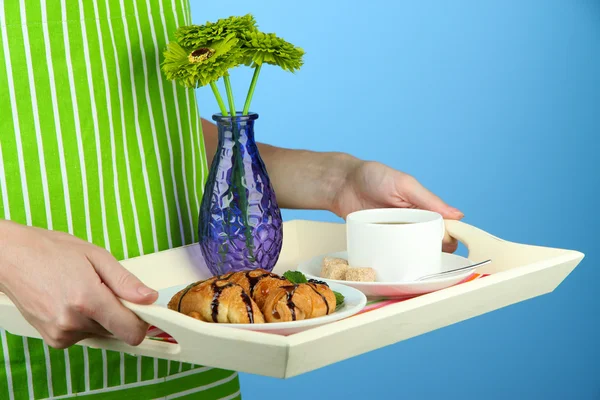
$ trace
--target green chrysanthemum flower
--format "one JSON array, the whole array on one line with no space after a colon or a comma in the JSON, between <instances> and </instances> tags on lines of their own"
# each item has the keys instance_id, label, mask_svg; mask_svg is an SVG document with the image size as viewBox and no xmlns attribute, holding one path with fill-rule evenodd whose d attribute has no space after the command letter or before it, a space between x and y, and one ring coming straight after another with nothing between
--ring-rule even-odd
<instances>
[{"instance_id":1,"label":"green chrysanthemum flower","mask_svg":"<svg viewBox=\"0 0 600 400\"><path fill-rule=\"evenodd\" d=\"M191 88L207 85L218 80L221 77L227 74L229 69L239 64L239 50L237 46L239 41L234 34L231 34L221 40L195 47L182 46L176 42L172 42L168 44L167 49L164 53L165 59L162 65L163 71L168 80L177 80L184 86Z\"/></svg>"},{"instance_id":2,"label":"green chrysanthemum flower","mask_svg":"<svg viewBox=\"0 0 600 400\"><path fill-rule=\"evenodd\" d=\"M256 22L251 13L241 17L234 16L224 19L220 19L215 22L208 22L204 25L192 25L180 27L175 34L176 39L183 47L190 48L197 48L216 41L222 40L232 34L239 38L245 33L256 29Z\"/></svg>"},{"instance_id":3,"label":"green chrysanthemum flower","mask_svg":"<svg viewBox=\"0 0 600 400\"><path fill-rule=\"evenodd\" d=\"M243 63L248 66L256 66L265 63L278 66L287 71L293 72L302 66L304 51L272 33L264 33L257 30L253 30L242 35L242 46L241 51L243 58Z\"/></svg>"},{"instance_id":4,"label":"green chrysanthemum flower","mask_svg":"<svg viewBox=\"0 0 600 400\"><path fill-rule=\"evenodd\" d=\"M223 76L231 113L236 113L228 70L243 64L254 68L254 72L242 114L247 114L262 64L269 64L278 66L287 71L294 72L302 67L304 51L272 33L264 34L257 29L255 18L250 14L240 17L234 16L201 25L182 26L175 33L176 40L168 44L162 68L167 79L179 81L183 86L193 88L210 84L223 115L227 115L227 111L216 84L217 80Z\"/></svg>"}]
</instances>

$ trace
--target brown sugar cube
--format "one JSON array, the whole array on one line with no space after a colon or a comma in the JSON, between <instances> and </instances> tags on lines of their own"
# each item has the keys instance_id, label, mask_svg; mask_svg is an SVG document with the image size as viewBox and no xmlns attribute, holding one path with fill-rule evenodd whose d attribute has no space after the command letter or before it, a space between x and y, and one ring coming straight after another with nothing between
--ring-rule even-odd
<instances>
[{"instance_id":1,"label":"brown sugar cube","mask_svg":"<svg viewBox=\"0 0 600 400\"><path fill-rule=\"evenodd\" d=\"M325 264L322 266L321 275L322 278L336 280L344 280L348 266L347 264L341 263L335 264Z\"/></svg>"},{"instance_id":2,"label":"brown sugar cube","mask_svg":"<svg viewBox=\"0 0 600 400\"><path fill-rule=\"evenodd\" d=\"M340 258L330 257L324 257L322 264L324 266L328 266L336 264L343 264L348 265L348 261L344 259Z\"/></svg>"},{"instance_id":3,"label":"brown sugar cube","mask_svg":"<svg viewBox=\"0 0 600 400\"><path fill-rule=\"evenodd\" d=\"M365 267L353 267L346 270L345 280L349 281L368 282L376 282L376 275L375 271L371 268Z\"/></svg>"}]
</instances>

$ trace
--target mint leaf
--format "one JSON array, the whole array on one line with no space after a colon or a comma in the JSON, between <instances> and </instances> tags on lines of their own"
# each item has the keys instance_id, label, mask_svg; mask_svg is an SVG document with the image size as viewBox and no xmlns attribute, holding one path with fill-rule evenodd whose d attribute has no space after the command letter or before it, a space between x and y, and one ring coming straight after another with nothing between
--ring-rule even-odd
<instances>
[{"instance_id":1,"label":"mint leaf","mask_svg":"<svg viewBox=\"0 0 600 400\"><path fill-rule=\"evenodd\" d=\"M334 291L333 292L336 298L336 310L341 307L344 303L345 298L341 293Z\"/></svg>"},{"instance_id":2,"label":"mint leaf","mask_svg":"<svg viewBox=\"0 0 600 400\"><path fill-rule=\"evenodd\" d=\"M302 272L298 271L288 271L283 274L283 276L293 284L307 283L308 282L306 278Z\"/></svg>"}]
</instances>

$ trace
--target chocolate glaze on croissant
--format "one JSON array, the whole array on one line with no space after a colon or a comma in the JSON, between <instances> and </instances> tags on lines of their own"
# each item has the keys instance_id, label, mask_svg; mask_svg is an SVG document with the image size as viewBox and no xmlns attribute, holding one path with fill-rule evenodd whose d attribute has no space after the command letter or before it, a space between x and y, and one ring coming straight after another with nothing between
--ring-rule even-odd
<instances>
[{"instance_id":1,"label":"chocolate glaze on croissant","mask_svg":"<svg viewBox=\"0 0 600 400\"><path fill-rule=\"evenodd\" d=\"M326 306L326 311L324 315L328 315L335 312L337 304L336 297L334 293L326 283L324 282L312 279L308 279L308 285L323 299Z\"/></svg>"},{"instance_id":2,"label":"chocolate glaze on croissant","mask_svg":"<svg viewBox=\"0 0 600 400\"><path fill-rule=\"evenodd\" d=\"M324 283L317 281L310 281L307 283L281 286L272 291L265 300L262 310L264 317L267 322L284 322L308 319L322 316L330 314L335 311L336 303L335 296L329 287Z\"/></svg>"},{"instance_id":3,"label":"chocolate glaze on croissant","mask_svg":"<svg viewBox=\"0 0 600 400\"><path fill-rule=\"evenodd\" d=\"M264 323L264 318L258 306L247 293L242 286L219 277L214 277L207 280L195 283L178 292L169 302L168 308L206 322L233 323Z\"/></svg>"},{"instance_id":4,"label":"chocolate glaze on croissant","mask_svg":"<svg viewBox=\"0 0 600 400\"><path fill-rule=\"evenodd\" d=\"M259 307L261 311L267 298L272 291L282 286L291 285L290 281L283 277L266 271L262 269L258 269L256 270L237 272L227 276L226 278L228 281L236 283L243 287L245 291L249 294Z\"/></svg>"}]
</instances>

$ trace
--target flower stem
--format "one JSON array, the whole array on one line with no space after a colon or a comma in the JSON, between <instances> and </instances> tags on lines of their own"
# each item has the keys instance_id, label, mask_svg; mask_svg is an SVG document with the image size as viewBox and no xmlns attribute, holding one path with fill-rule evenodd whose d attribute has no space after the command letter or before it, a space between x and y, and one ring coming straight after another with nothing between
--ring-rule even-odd
<instances>
[{"instance_id":1,"label":"flower stem","mask_svg":"<svg viewBox=\"0 0 600 400\"><path fill-rule=\"evenodd\" d=\"M227 110L219 91L215 81L214 81L210 83L210 85L214 94L223 116L228 116Z\"/></svg>"},{"instance_id":2,"label":"flower stem","mask_svg":"<svg viewBox=\"0 0 600 400\"><path fill-rule=\"evenodd\" d=\"M250 262L255 262L253 239L251 233L251 229L248 216L249 210L248 197L246 193L247 187L247 181L244 185L244 163L240 131L235 126L238 124L235 124L233 129L233 136L234 144L233 148L232 177L232 181L236 184L238 196L238 205L241 212L241 216L242 220L246 246Z\"/></svg>"},{"instance_id":3,"label":"flower stem","mask_svg":"<svg viewBox=\"0 0 600 400\"><path fill-rule=\"evenodd\" d=\"M255 68L255 69L249 90L247 96L245 104L243 111L243 115L247 115L249 111L250 106L258 78L261 68L262 64L258 64Z\"/></svg>"},{"instance_id":4,"label":"flower stem","mask_svg":"<svg viewBox=\"0 0 600 400\"><path fill-rule=\"evenodd\" d=\"M243 157L241 150L240 135L236 120L236 112L230 79L228 74L225 74L224 80L232 118L232 133L234 142L233 151L232 180L235 184L237 188L239 205L241 213L242 222L244 226L244 231L246 244L251 262L254 262L253 245L252 239L250 235L250 228L248 222L248 201L246 191L246 187L243 183L244 172Z\"/></svg>"},{"instance_id":5,"label":"flower stem","mask_svg":"<svg viewBox=\"0 0 600 400\"><path fill-rule=\"evenodd\" d=\"M224 77L224 79L227 95L229 103L230 111L232 118L235 118L236 114L232 89L229 76L227 73Z\"/></svg>"}]
</instances>

